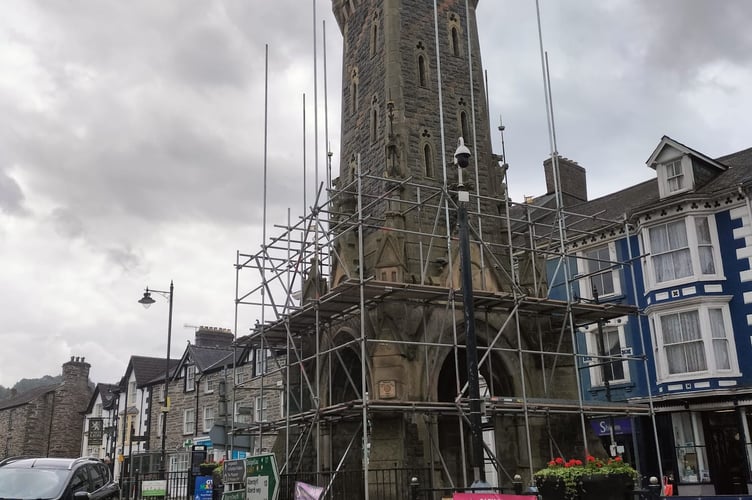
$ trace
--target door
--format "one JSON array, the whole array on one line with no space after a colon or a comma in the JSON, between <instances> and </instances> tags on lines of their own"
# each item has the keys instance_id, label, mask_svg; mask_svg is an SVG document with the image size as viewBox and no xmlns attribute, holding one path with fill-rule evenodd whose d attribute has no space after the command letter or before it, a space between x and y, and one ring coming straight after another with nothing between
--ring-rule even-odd
<instances>
[{"instance_id":1,"label":"door","mask_svg":"<svg viewBox=\"0 0 752 500\"><path fill-rule=\"evenodd\" d=\"M746 460L744 452L741 430L737 411L727 411L707 412L703 414L703 420L711 479L714 484L716 495L733 494L747 494Z\"/></svg>"}]
</instances>

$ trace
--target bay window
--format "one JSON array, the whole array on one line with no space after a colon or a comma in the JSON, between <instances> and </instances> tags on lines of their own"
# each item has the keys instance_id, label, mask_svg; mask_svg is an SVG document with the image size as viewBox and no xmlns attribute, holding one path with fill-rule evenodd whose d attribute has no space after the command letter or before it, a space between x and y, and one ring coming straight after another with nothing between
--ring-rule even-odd
<instances>
[{"instance_id":1,"label":"bay window","mask_svg":"<svg viewBox=\"0 0 752 500\"><path fill-rule=\"evenodd\" d=\"M717 235L714 219L708 216L693 216L656 225L647 228L647 236L644 241L649 261L647 268L648 282L656 286L665 286L677 281L688 281L720 277L717 263L719 263Z\"/></svg>"},{"instance_id":2,"label":"bay window","mask_svg":"<svg viewBox=\"0 0 752 500\"><path fill-rule=\"evenodd\" d=\"M728 297L719 297L714 301L708 301L706 297L703 303L696 300L685 302L679 307L673 304L671 308L654 308L648 311L659 351L657 359L659 380L686 379L688 375L729 376L738 374L738 367L733 339L733 332L727 303Z\"/></svg>"}]
</instances>

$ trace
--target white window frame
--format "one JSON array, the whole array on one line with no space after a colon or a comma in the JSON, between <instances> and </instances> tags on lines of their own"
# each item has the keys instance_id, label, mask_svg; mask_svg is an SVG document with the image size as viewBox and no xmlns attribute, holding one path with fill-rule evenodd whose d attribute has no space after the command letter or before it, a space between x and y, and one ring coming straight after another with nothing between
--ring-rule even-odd
<instances>
[{"instance_id":1,"label":"white window frame","mask_svg":"<svg viewBox=\"0 0 752 500\"><path fill-rule=\"evenodd\" d=\"M269 372L270 361L273 360L273 355L271 349L266 348L262 349L254 349L254 376L257 377L265 374Z\"/></svg>"},{"instance_id":2,"label":"white window frame","mask_svg":"<svg viewBox=\"0 0 752 500\"><path fill-rule=\"evenodd\" d=\"M246 374L246 367L244 366L240 366L235 368L235 386L239 386L243 384L247 381Z\"/></svg>"},{"instance_id":3,"label":"white window frame","mask_svg":"<svg viewBox=\"0 0 752 500\"><path fill-rule=\"evenodd\" d=\"M176 453L168 453L169 467L169 472L182 472L188 470L190 466L190 452L180 452Z\"/></svg>"},{"instance_id":4,"label":"white window frame","mask_svg":"<svg viewBox=\"0 0 752 500\"><path fill-rule=\"evenodd\" d=\"M608 292L598 289L599 299L603 298L614 297L622 295L621 283L619 267L614 266L617 260L616 247L615 242L610 242L605 245L594 246L580 251L578 255L579 259L578 267L580 274L586 274L586 277L579 279L580 296L586 299L594 299L593 292L592 279L596 274L599 275L610 272L613 284L613 291ZM605 262L597 262L587 257L587 254L604 248L608 248L608 259L612 264L610 265ZM599 265L607 267L611 266L611 269L600 272L596 270L592 272L591 267Z\"/></svg>"},{"instance_id":5,"label":"white window frame","mask_svg":"<svg viewBox=\"0 0 752 500\"><path fill-rule=\"evenodd\" d=\"M165 413L163 412L159 412L157 420L158 420L157 431L157 436L161 438L164 429L165 417Z\"/></svg>"},{"instance_id":6,"label":"white window frame","mask_svg":"<svg viewBox=\"0 0 752 500\"><path fill-rule=\"evenodd\" d=\"M209 432L214 424L215 418L214 407L210 405L206 405L203 410L203 428L204 432Z\"/></svg>"},{"instance_id":7,"label":"white window frame","mask_svg":"<svg viewBox=\"0 0 752 500\"><path fill-rule=\"evenodd\" d=\"M210 394L214 392L214 383L213 379L209 376L208 375L204 377L203 382L203 392L206 394Z\"/></svg>"},{"instance_id":8,"label":"white window frame","mask_svg":"<svg viewBox=\"0 0 752 500\"><path fill-rule=\"evenodd\" d=\"M250 414L240 414L239 410L241 406L244 407L250 407L250 403L243 401L236 401L234 404L233 416L234 422L247 424L252 422L253 409Z\"/></svg>"},{"instance_id":9,"label":"white window frame","mask_svg":"<svg viewBox=\"0 0 752 500\"><path fill-rule=\"evenodd\" d=\"M192 408L188 408L183 410L183 435L193 435L195 432L195 426L196 422L195 415L195 410Z\"/></svg>"},{"instance_id":10,"label":"white window frame","mask_svg":"<svg viewBox=\"0 0 752 500\"><path fill-rule=\"evenodd\" d=\"M137 385L136 381L130 381L128 387L128 404L130 405L134 405L136 401L137 397Z\"/></svg>"},{"instance_id":11,"label":"white window frame","mask_svg":"<svg viewBox=\"0 0 752 500\"><path fill-rule=\"evenodd\" d=\"M93 412L93 416L96 417L102 417L102 403L97 403L94 405Z\"/></svg>"},{"instance_id":12,"label":"white window frame","mask_svg":"<svg viewBox=\"0 0 752 500\"><path fill-rule=\"evenodd\" d=\"M647 255L644 260L643 273L647 291L666 288L699 281L720 280L724 279L723 264L720 254L720 247L716 222L714 214L695 214L681 218L662 220L658 223L643 227L641 234L641 241L644 253ZM656 276L651 248L650 229L673 223L683 220L687 238L687 248L689 249L692 268L692 273L684 277L658 282ZM697 235L696 222L697 218L705 218L707 221L715 273L709 274L703 274L701 268L699 246Z\"/></svg>"},{"instance_id":13,"label":"white window frame","mask_svg":"<svg viewBox=\"0 0 752 500\"><path fill-rule=\"evenodd\" d=\"M706 296L650 307L646 309L650 322L651 331L656 352L655 358L657 382L662 383L712 377L731 377L740 376L733 326L728 304L732 296ZM698 311L699 330L703 343L706 366L706 370L671 374L668 367L668 361L664 346L661 317L692 311ZM716 369L715 356L713 348L713 333L709 317L711 309L717 309L721 311L728 349L729 369Z\"/></svg>"},{"instance_id":14,"label":"white window frame","mask_svg":"<svg viewBox=\"0 0 752 500\"><path fill-rule=\"evenodd\" d=\"M265 394L264 396L256 396L254 399L254 414L255 422L268 422L268 398Z\"/></svg>"},{"instance_id":15,"label":"white window frame","mask_svg":"<svg viewBox=\"0 0 752 500\"><path fill-rule=\"evenodd\" d=\"M694 187L694 178L691 159L687 154L682 156L662 161L656 167L657 176L659 188L659 194L661 198L672 196L676 194L692 190ZM681 175L683 184L681 188L672 189L671 184L671 179L678 178L673 172L669 172L678 164L681 168Z\"/></svg>"},{"instance_id":16,"label":"white window frame","mask_svg":"<svg viewBox=\"0 0 752 500\"><path fill-rule=\"evenodd\" d=\"M184 370L185 376L185 392L191 392L195 390L195 385L196 367L193 365L186 365Z\"/></svg>"},{"instance_id":17,"label":"white window frame","mask_svg":"<svg viewBox=\"0 0 752 500\"><path fill-rule=\"evenodd\" d=\"M599 345L598 338L599 332L597 323L594 324L590 324L584 329L588 356L593 356L589 364L596 365L589 369L590 373L591 387L605 387L603 375L603 363L609 360L599 358ZM620 347L623 350L629 348L626 341L625 328L628 322L629 318L625 317L616 318L602 323L602 329L605 331L614 331L618 332ZM620 379L613 379L609 381L609 385L616 385L630 383L631 379L628 361L625 359L622 363L624 377Z\"/></svg>"}]
</instances>

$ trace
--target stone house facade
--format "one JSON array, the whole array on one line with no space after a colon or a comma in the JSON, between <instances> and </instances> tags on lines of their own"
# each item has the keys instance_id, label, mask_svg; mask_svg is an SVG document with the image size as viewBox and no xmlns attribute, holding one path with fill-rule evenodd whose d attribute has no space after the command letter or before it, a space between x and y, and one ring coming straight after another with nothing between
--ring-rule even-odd
<instances>
[{"instance_id":1,"label":"stone house facade","mask_svg":"<svg viewBox=\"0 0 752 500\"><path fill-rule=\"evenodd\" d=\"M92 393L88 380L90 364L85 362L84 358L72 357L62 368L63 382L59 384L39 387L18 395L0 403L0 436L3 440L0 444L0 459L12 456L27 455L46 457L76 457L80 455L83 426L83 413L86 409Z\"/></svg>"},{"instance_id":2,"label":"stone house facade","mask_svg":"<svg viewBox=\"0 0 752 500\"><path fill-rule=\"evenodd\" d=\"M270 432L264 423L278 419L282 414L282 393L276 385L277 378L270 380L263 371L269 363L253 361L262 354L231 346L234 338L230 330L201 326L196 332L195 343L187 346L169 381L169 405L165 446L170 457L170 470L177 470L184 466L185 457L193 445L205 444L215 459L230 456L230 450L251 454L255 452L270 451L276 438L276 432ZM154 424L155 431L150 434L148 448L152 450L161 449L160 413L165 405L162 397L164 380L154 380L151 386L150 398L158 404L150 404L148 420ZM272 357L267 353L266 360Z\"/></svg>"}]
</instances>

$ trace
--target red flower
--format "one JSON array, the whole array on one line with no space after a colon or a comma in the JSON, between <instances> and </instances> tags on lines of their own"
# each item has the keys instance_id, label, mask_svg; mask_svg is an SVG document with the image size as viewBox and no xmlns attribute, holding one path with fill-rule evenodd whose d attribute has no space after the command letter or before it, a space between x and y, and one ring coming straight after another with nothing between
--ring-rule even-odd
<instances>
[{"instance_id":1,"label":"red flower","mask_svg":"<svg viewBox=\"0 0 752 500\"><path fill-rule=\"evenodd\" d=\"M580 460L578 459L574 461L576 466L582 466L583 464L584 463Z\"/></svg>"},{"instance_id":2,"label":"red flower","mask_svg":"<svg viewBox=\"0 0 752 500\"><path fill-rule=\"evenodd\" d=\"M595 462L596 460L594 456L590 455L589 454L586 458L587 462Z\"/></svg>"},{"instance_id":3,"label":"red flower","mask_svg":"<svg viewBox=\"0 0 752 500\"><path fill-rule=\"evenodd\" d=\"M556 461L552 460L548 462L548 466L551 467L557 466Z\"/></svg>"},{"instance_id":4,"label":"red flower","mask_svg":"<svg viewBox=\"0 0 752 500\"><path fill-rule=\"evenodd\" d=\"M564 463L564 459L562 457L558 457L555 459L555 463L559 465L565 464Z\"/></svg>"},{"instance_id":5,"label":"red flower","mask_svg":"<svg viewBox=\"0 0 752 500\"><path fill-rule=\"evenodd\" d=\"M622 457L618 456L613 459L617 462L622 462Z\"/></svg>"}]
</instances>

